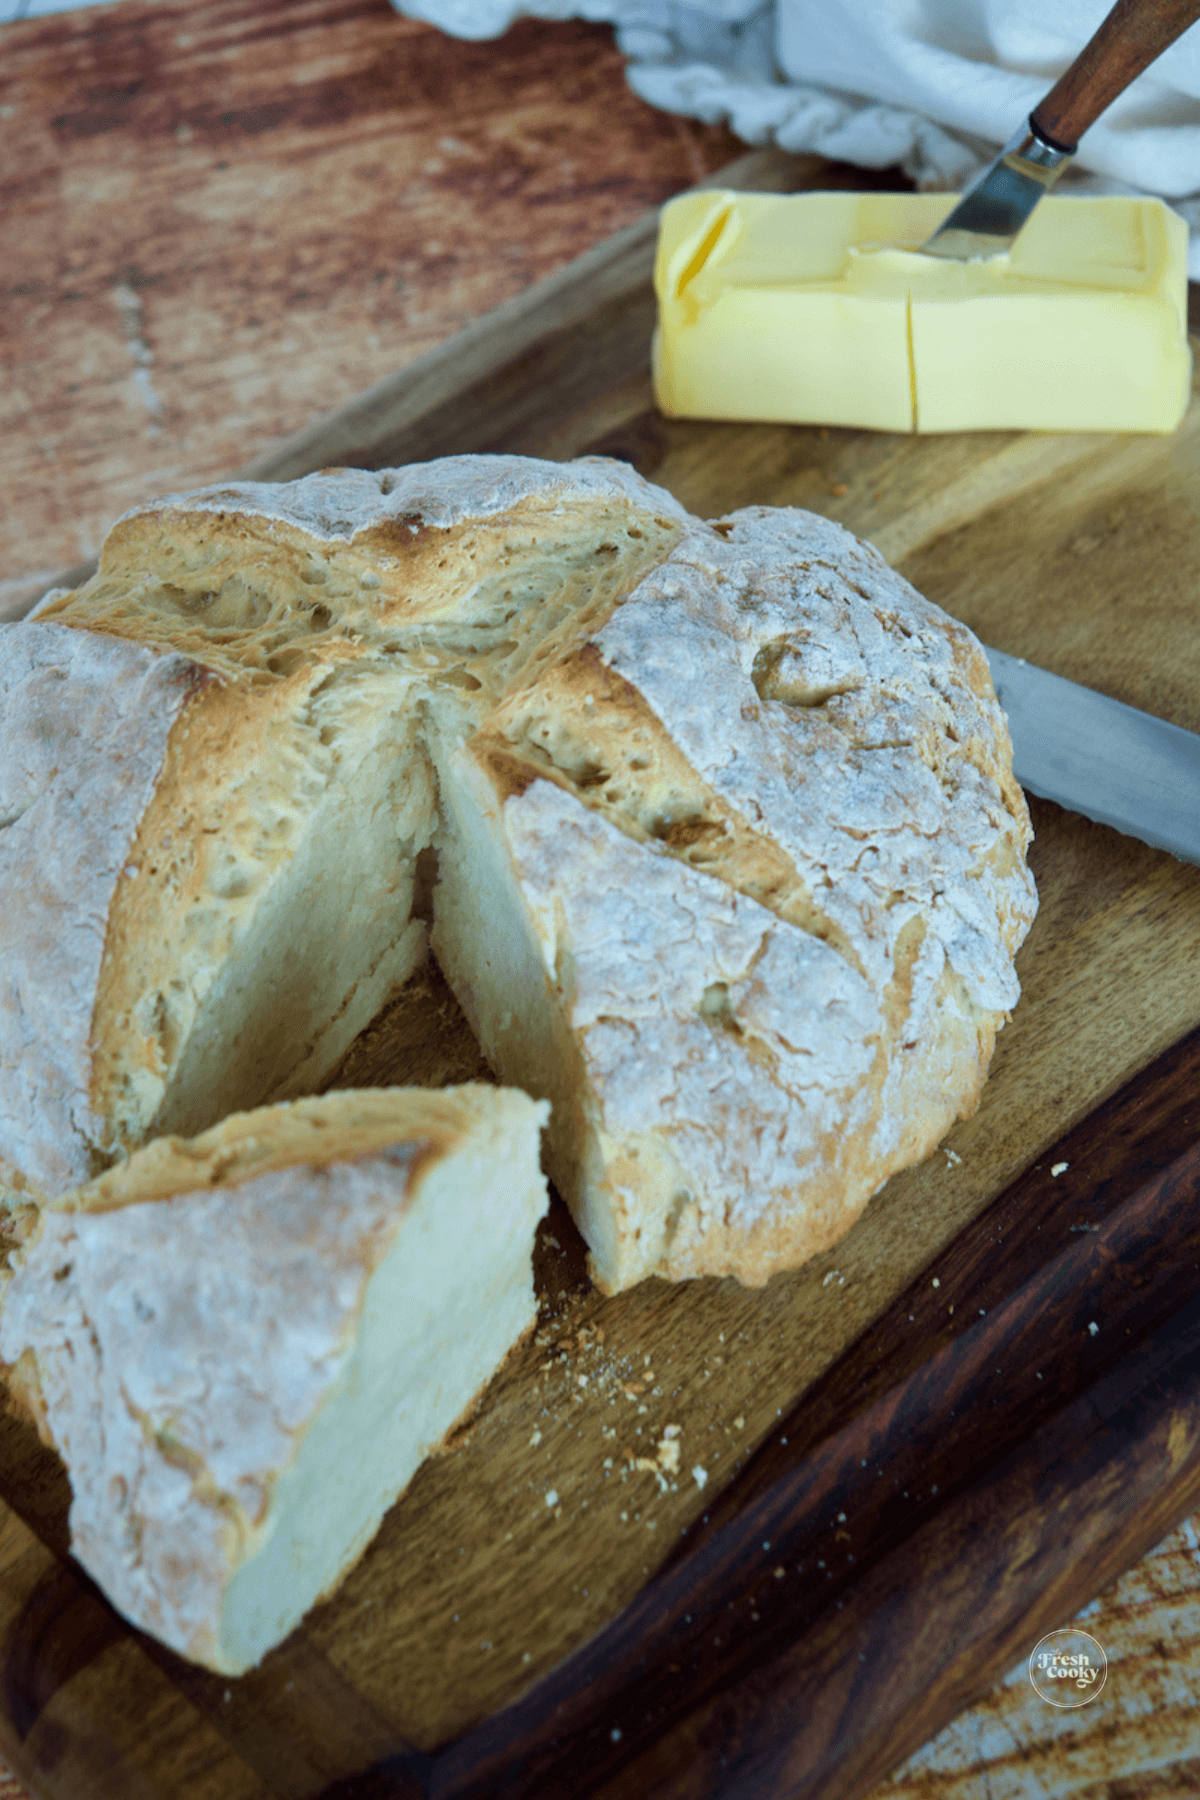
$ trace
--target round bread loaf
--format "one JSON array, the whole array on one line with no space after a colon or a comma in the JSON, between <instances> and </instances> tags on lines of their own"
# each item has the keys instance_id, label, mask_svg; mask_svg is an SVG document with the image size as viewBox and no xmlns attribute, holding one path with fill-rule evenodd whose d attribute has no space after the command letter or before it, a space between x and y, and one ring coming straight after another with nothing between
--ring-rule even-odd
<instances>
[{"instance_id":1,"label":"round bread loaf","mask_svg":"<svg viewBox=\"0 0 1200 1800\"><path fill-rule=\"evenodd\" d=\"M376 474L339 470L276 488L239 484L142 508L113 528L94 581L7 632L0 681L0 733L22 747L0 793L0 889L38 892L35 908L0 907L0 1149L11 1184L60 1193L163 1131L200 1131L234 1110L312 1090L425 952L425 926L411 915L417 857L436 852L432 948L500 1077L551 1103L548 1166L588 1240L596 1282L610 1292L643 1278L733 1274L755 1284L837 1240L890 1173L924 1156L977 1103L997 1032L1018 995L1012 960L1035 912L1026 811L982 651L971 634L921 597L872 550L827 520L790 509L751 509L705 525L621 464L469 457Z\"/></svg>"}]
</instances>

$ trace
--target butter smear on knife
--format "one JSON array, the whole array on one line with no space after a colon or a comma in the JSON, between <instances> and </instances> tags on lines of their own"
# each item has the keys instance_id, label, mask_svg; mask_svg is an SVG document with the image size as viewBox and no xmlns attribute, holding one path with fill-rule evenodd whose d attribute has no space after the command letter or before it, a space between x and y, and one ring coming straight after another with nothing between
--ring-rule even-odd
<instances>
[{"instance_id":1,"label":"butter smear on knife","mask_svg":"<svg viewBox=\"0 0 1200 1800\"><path fill-rule=\"evenodd\" d=\"M946 195L822 193L782 196L707 190L681 196L663 208L655 276L660 318L654 349L654 387L661 410L672 416L846 425L909 432L1003 429L1173 431L1191 394L1191 358L1186 331L1187 229L1183 219L1157 199L1049 197L1041 202L1009 252L988 261L957 263L919 253L954 201Z\"/></svg>"}]
</instances>

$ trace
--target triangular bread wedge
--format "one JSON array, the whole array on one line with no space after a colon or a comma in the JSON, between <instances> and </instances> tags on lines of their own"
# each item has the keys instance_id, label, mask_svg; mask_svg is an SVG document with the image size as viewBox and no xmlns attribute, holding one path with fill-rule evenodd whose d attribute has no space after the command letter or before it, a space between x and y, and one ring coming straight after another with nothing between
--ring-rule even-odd
<instances>
[{"instance_id":1,"label":"triangular bread wedge","mask_svg":"<svg viewBox=\"0 0 1200 1800\"><path fill-rule=\"evenodd\" d=\"M121 1612L181 1655L232 1675L255 1665L352 1566L423 1459L441 1443L536 1316L531 1267L534 1232L548 1200L537 1153L547 1108L518 1093L477 1085L437 1091L393 1089L337 1093L234 1116L199 1138L157 1140L98 1181L40 1211L2 1294L0 1362L70 1473L72 1551Z\"/></svg>"},{"instance_id":2,"label":"triangular bread wedge","mask_svg":"<svg viewBox=\"0 0 1200 1800\"><path fill-rule=\"evenodd\" d=\"M1020 993L1012 962L1037 906L1025 854L1031 827L983 652L973 635L919 595L872 550L829 521L788 509L749 508L711 526L693 522L669 554L598 627L513 687L468 742L434 747L443 816L432 947L502 1079L552 1099L547 1164L589 1243L593 1277L610 1293L644 1278L731 1275L755 1285L836 1242L892 1173L921 1159L978 1101L998 1030Z\"/></svg>"}]
</instances>

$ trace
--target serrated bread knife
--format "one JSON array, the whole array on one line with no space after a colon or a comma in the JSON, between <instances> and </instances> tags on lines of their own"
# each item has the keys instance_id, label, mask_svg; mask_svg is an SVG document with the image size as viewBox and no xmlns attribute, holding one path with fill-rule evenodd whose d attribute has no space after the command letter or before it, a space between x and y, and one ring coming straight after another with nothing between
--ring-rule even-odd
<instances>
[{"instance_id":1,"label":"serrated bread knife","mask_svg":"<svg viewBox=\"0 0 1200 1800\"><path fill-rule=\"evenodd\" d=\"M1200 736L1023 661L985 646L995 689L1008 719L1013 744L1015 777L1026 790L1194 864L1200 864Z\"/></svg>"}]
</instances>

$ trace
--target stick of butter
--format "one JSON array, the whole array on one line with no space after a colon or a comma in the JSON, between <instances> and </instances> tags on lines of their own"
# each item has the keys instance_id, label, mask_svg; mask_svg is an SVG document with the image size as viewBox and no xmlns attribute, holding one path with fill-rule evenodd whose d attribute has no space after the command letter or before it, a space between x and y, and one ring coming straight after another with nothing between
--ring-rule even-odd
<instances>
[{"instance_id":1,"label":"stick of butter","mask_svg":"<svg viewBox=\"0 0 1200 1800\"><path fill-rule=\"evenodd\" d=\"M918 253L954 202L945 195L832 192L784 196L709 190L682 195L663 208L655 275L660 317L653 356L656 399L668 416L820 423L920 432L992 429L1171 431L1178 425L1191 394L1191 358L1186 331L1187 229L1182 218L1156 199L1049 197L1042 200L1008 254L984 262L958 263Z\"/></svg>"}]
</instances>

